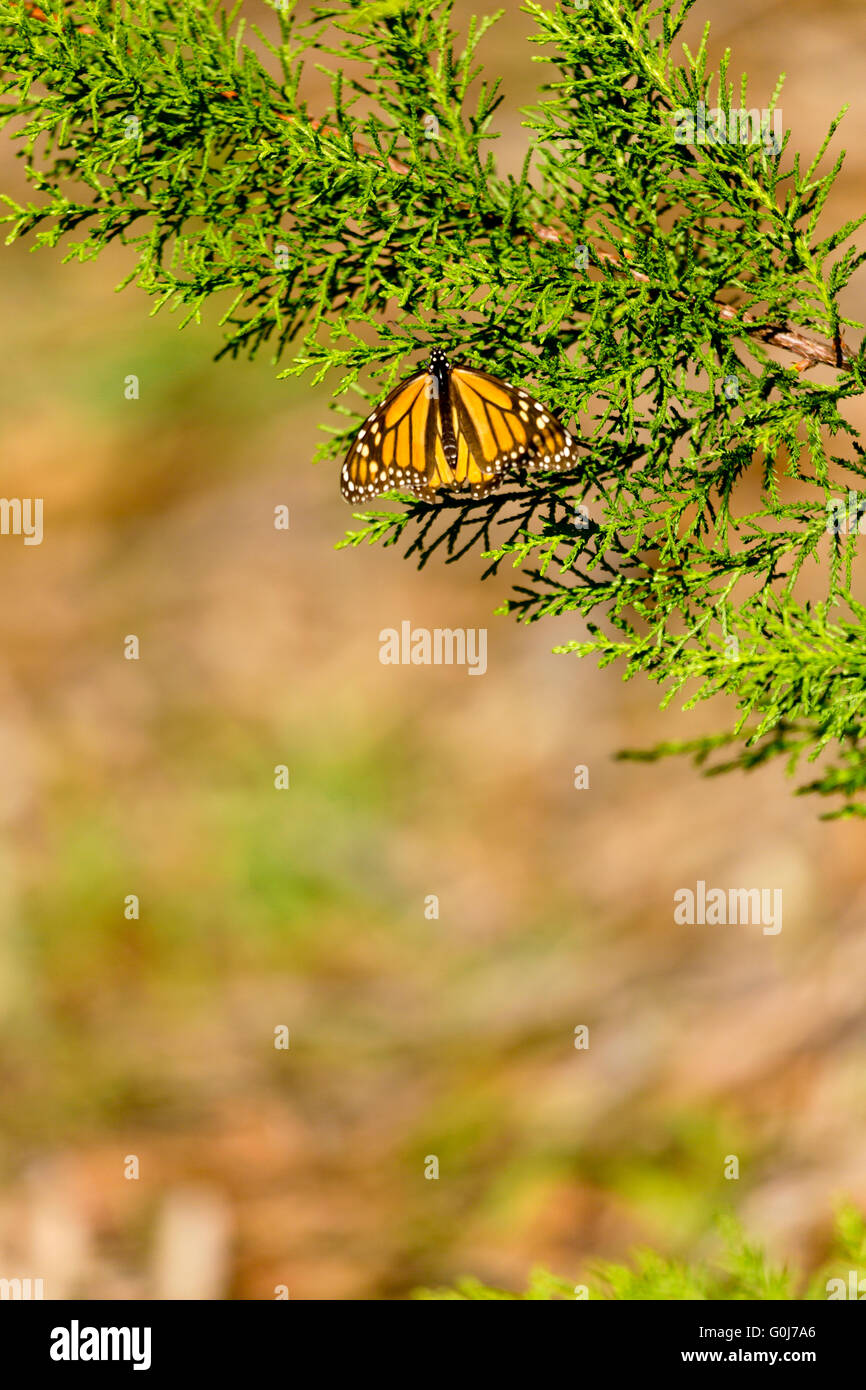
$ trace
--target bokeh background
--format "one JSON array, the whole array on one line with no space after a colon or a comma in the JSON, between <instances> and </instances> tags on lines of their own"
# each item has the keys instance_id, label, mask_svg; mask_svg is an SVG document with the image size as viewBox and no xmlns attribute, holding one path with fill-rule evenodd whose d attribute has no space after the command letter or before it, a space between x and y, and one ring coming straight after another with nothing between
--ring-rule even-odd
<instances>
[{"instance_id":1,"label":"bokeh background","mask_svg":"<svg viewBox=\"0 0 866 1390\"><path fill-rule=\"evenodd\" d=\"M0 255L7 350L1 379L3 495L45 497L43 546L0 538L0 1275L44 1277L46 1296L272 1298L278 1284L300 1299L396 1298L465 1273L515 1288L539 1262L570 1278L641 1243L692 1259L715 1251L714 1214L733 1209L773 1256L810 1266L824 1256L836 1201L866 1202L866 916L862 825L820 822L814 801L795 798L781 768L707 782L688 766L614 763L614 751L723 726L727 712L659 713L656 690L549 651L584 630L576 617L522 628L492 613L508 582L479 584L477 561L416 571L394 550L334 551L351 517L337 490L337 464L309 467L329 398L260 361L215 364L216 326L183 330L135 291L112 292L130 263L122 250L96 264L62 264L59 254L14 245ZM753 104L764 105L780 70L790 74L781 106L797 146L811 154L843 99L848 162L826 209L826 226L861 212L866 145L866 9L854 0L701 0L688 33L711 19L713 56L732 45L732 72L749 71ZM405 619L422 626L488 626L490 667L482 680L458 668L382 667L377 634ZM520 114L544 73L530 61L529 19L513 4L482 47L488 71L506 79L499 157L517 170L527 142ZM676 927L672 893L696 882L784 889L784 929ZM4 187L21 188L8 138L0 146ZM845 299L848 312L866 318L866 278ZM273 508L291 506L291 531L274 531ZM291 790L274 791L275 764L290 766ZM126 634L140 636L141 660L122 659ZM590 1050L573 1049L575 1025L590 1026ZM727 1154L740 1156L740 1181L723 1178ZM573 789L576 763L589 766L590 789ZM140 920L124 918L124 897L140 895ZM127 374L140 377L140 400L123 398ZM290 1027L290 1050L272 1046L278 1024ZM429 1154L440 1158L440 1180L424 1180ZM436 893L441 916L425 918L425 895ZM123 1176L128 1154L139 1158L139 1180ZM865 403L854 401L849 417L866 427Z\"/></svg>"}]
</instances>

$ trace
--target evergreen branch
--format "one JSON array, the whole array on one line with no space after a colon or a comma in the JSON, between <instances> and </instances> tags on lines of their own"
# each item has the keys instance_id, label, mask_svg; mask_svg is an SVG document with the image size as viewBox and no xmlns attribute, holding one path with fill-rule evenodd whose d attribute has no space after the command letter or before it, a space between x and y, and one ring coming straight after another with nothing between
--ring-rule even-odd
<instances>
[{"instance_id":1,"label":"evergreen branch","mask_svg":"<svg viewBox=\"0 0 866 1390\"><path fill-rule=\"evenodd\" d=\"M745 333L753 334L767 344L795 354L799 358L798 368L821 364L841 370L851 370L856 359L839 334L832 343L814 341L797 328L789 325L762 325L749 313L740 314L731 304L721 303L716 308L721 318L739 323ZM597 260L638 281L649 284L651 278L635 268L625 265L613 254L593 248ZM534 224L531 231L540 241L560 243L567 246L574 240L552 226ZM402 176L410 176L413 172L410 166L392 156L387 156L389 169ZM362 139L352 136L352 147L359 156L377 156ZM315 120L312 126L326 134L339 134L334 128Z\"/></svg>"},{"instance_id":2,"label":"evergreen branch","mask_svg":"<svg viewBox=\"0 0 866 1390\"><path fill-rule=\"evenodd\" d=\"M279 41L271 41L213 0L78 0L26 6L0 0L0 119L10 126L34 193L31 201L6 200L8 233L86 260L119 241L135 259L126 277L190 325L215 306L230 356L268 349L285 374L332 380L337 400L354 390L361 400L319 451L330 460L347 446L370 403L436 343L507 379L527 384L583 438L587 456L571 475L518 475L484 500L445 496L436 506L393 494L394 509L366 513L344 543L401 544L419 563L478 554L486 575L510 563L518 581L504 609L523 622L570 614L582 631L558 647L649 679L687 706L720 696L738 710L724 742L699 747L743 771L778 757L822 764L805 791L842 800L842 814L857 814L865 798L863 612L855 594L866 453L843 408L866 384L864 348L848 348L840 297L865 258L851 240L862 219L818 233L842 158L820 173L838 118L809 161L751 124L745 80L735 94L725 60L710 72L705 37L695 54L676 40L694 0L596 0L588 10L527 3L551 78L526 122L534 141L519 178L502 177L488 148L501 95L477 57L486 21L457 39L448 0L369 4L337 0L301 24L293 0L277 9ZM312 117L303 98L309 58L331 77L332 97ZM706 141L687 128L703 111L725 137ZM801 369L819 364L837 369L830 384L817 383ZM780 122L777 87L760 121ZM794 353L796 371L777 363L769 349Z\"/></svg>"}]
</instances>

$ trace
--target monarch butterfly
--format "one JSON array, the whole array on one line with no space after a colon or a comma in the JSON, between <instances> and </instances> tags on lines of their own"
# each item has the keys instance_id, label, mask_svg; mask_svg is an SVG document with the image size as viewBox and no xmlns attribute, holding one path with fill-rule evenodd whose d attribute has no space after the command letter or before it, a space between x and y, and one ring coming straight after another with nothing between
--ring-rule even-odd
<instances>
[{"instance_id":1,"label":"monarch butterfly","mask_svg":"<svg viewBox=\"0 0 866 1390\"><path fill-rule=\"evenodd\" d=\"M442 349L433 348L426 367L398 385L368 416L348 451L341 473L341 491L348 502L364 501L398 486L427 501L436 501L438 492L466 491L476 499L500 487L506 469L566 470L576 463L575 441L549 412L527 392L475 367L452 366Z\"/></svg>"}]
</instances>

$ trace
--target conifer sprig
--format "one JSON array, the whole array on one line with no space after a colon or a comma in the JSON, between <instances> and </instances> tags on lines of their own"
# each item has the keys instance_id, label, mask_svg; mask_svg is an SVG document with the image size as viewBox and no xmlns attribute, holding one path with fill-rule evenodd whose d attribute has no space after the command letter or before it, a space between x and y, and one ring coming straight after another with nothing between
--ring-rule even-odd
<instances>
[{"instance_id":1,"label":"conifer sprig","mask_svg":"<svg viewBox=\"0 0 866 1390\"><path fill-rule=\"evenodd\" d=\"M526 4L550 79L526 123L531 142L520 178L500 175L488 146L502 95L481 67L486 19L457 38L447 0L328 3L302 24L292 0L276 9L277 37L211 0L90 0L34 6L0 0L3 107L34 189L32 202L6 199L10 232L86 260L117 240L131 249L128 279L189 322L216 305L230 355L267 349L286 373L333 380L336 399L359 390L363 403L320 450L330 460L341 454L368 405L434 344L530 389L567 419L587 446L572 477L518 479L488 499L431 505L394 495L395 510L366 512L346 542L403 543L417 560L483 554L486 574L507 563L520 573L508 610L522 621L573 614L559 649L619 664L625 677L643 674L689 705L721 695L736 712L723 734L641 753L687 752L709 767L747 769L776 757L823 760L803 789L835 798L835 814L863 814L864 610L853 593L864 450L844 415L844 400L863 391L865 362L840 301L863 256L850 242L859 221L827 231L823 214L842 160L825 159L839 119L811 160L744 123L748 92L708 66L706 33L693 53L680 36L693 2ZM308 109L305 64L329 70L331 104ZM854 491L854 525L827 526ZM759 104L774 129L781 87ZM715 137L701 139L700 118L715 110ZM807 372L821 362L838 368L819 381Z\"/></svg>"},{"instance_id":2,"label":"conifer sprig","mask_svg":"<svg viewBox=\"0 0 866 1390\"><path fill-rule=\"evenodd\" d=\"M559 1277L539 1267L531 1271L526 1293L515 1293L486 1285L476 1278L462 1278L452 1288L415 1290L414 1297L426 1300L546 1300L645 1300L664 1302L673 1300L748 1301L823 1301L849 1298L854 1267L853 1283L857 1285L866 1251L866 1224L860 1211L849 1201L837 1210L828 1257L807 1275L797 1269L773 1263L760 1245L746 1238L738 1221L721 1215L716 1223L723 1248L717 1258L689 1263L646 1249L636 1250L627 1264L597 1262L584 1272L581 1283Z\"/></svg>"}]
</instances>

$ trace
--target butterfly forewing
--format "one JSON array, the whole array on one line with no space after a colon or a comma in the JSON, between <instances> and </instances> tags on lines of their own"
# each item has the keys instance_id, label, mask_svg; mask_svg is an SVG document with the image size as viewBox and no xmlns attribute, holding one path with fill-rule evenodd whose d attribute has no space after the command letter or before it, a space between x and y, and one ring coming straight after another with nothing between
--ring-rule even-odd
<instances>
[{"instance_id":1,"label":"butterfly forewing","mask_svg":"<svg viewBox=\"0 0 866 1390\"><path fill-rule=\"evenodd\" d=\"M441 492L465 491L478 498L500 486L505 470L522 468L559 470L572 467L575 461L573 441L559 422L527 392L476 368L450 367L442 353L434 350L428 369L402 382L371 412L349 450L341 475L342 494L351 502L364 501L393 488L408 491L425 500L435 500ZM443 420L444 396L448 403L448 420ZM434 366L444 377L444 392Z\"/></svg>"},{"instance_id":2,"label":"butterfly forewing","mask_svg":"<svg viewBox=\"0 0 866 1390\"><path fill-rule=\"evenodd\" d=\"M455 368L451 374L452 389L462 427L468 435L472 450L492 484L507 467L560 470L572 467L575 461L572 439L551 413L528 393L482 371L468 368Z\"/></svg>"}]
</instances>

